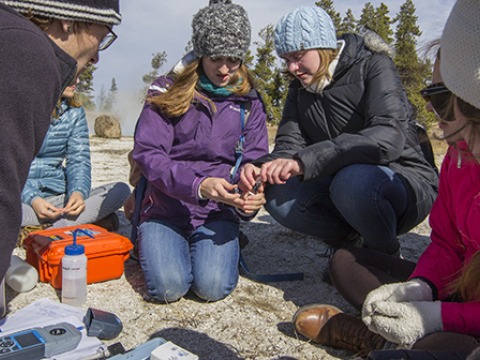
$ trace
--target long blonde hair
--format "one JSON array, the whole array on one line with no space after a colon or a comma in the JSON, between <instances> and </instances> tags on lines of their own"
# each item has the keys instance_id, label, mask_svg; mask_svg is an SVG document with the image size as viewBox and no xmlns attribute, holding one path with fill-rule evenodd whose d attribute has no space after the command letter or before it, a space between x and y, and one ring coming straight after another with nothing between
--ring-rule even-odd
<instances>
[{"instance_id":1,"label":"long blonde hair","mask_svg":"<svg viewBox=\"0 0 480 360\"><path fill-rule=\"evenodd\" d=\"M317 71L313 77L313 83L317 83L324 78L328 80L332 79L333 74L329 74L328 70L330 65L337 56L340 50L337 49L317 49L320 59L320 63L319 67Z\"/></svg>"},{"instance_id":2,"label":"long blonde hair","mask_svg":"<svg viewBox=\"0 0 480 360\"><path fill-rule=\"evenodd\" d=\"M173 84L164 92L149 96L145 100L154 106L167 117L172 118L180 116L186 113L197 97L207 100L213 111L217 111L214 103L206 96L201 93L198 88L198 83L203 71L201 64L201 59L197 59L186 65L182 72L178 74L172 72L168 74L173 80ZM246 66L242 63L237 72L233 75L229 84L233 93L239 96L246 95L251 89L255 87L253 76Z\"/></svg>"},{"instance_id":3,"label":"long blonde hair","mask_svg":"<svg viewBox=\"0 0 480 360\"><path fill-rule=\"evenodd\" d=\"M324 77L328 80L332 79L333 74L329 74L328 70L331 63L337 56L339 52L339 49L325 49L314 49L319 53L320 63L319 67L313 78L313 83L319 83ZM292 74L285 68L282 72L283 74L292 80L296 77ZM307 51L309 50L304 50Z\"/></svg>"},{"instance_id":4,"label":"long blonde hair","mask_svg":"<svg viewBox=\"0 0 480 360\"><path fill-rule=\"evenodd\" d=\"M465 265L457 279L454 280L448 287L452 294L458 294L463 302L472 301L480 301L480 251L477 251L471 258L468 264Z\"/></svg>"}]
</instances>

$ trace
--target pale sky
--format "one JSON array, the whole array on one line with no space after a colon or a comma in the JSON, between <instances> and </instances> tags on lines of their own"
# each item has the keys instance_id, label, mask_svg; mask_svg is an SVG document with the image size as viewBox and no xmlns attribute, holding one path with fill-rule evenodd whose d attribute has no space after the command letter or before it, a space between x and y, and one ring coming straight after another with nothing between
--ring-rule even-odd
<instances>
[{"instance_id":1,"label":"pale sky","mask_svg":"<svg viewBox=\"0 0 480 360\"><path fill-rule=\"evenodd\" d=\"M114 77L119 91L116 108L119 115L124 135L132 135L135 123L141 109L140 93L144 86L142 76L152 70L151 65L152 54L163 51L167 52L167 63L162 67L161 72L170 69L182 55L191 35L191 21L194 14L201 8L208 5L208 0L176 0L172 1L150 0L120 0L120 11L123 17L122 24L113 29L119 37L110 48L100 54L100 61L97 70L94 74L94 88L97 96L103 86L107 92ZM310 6L315 4L315 0L233 0L234 3L242 5L247 12L252 26L252 41L259 41L258 32L269 24L275 25L283 15L302 5ZM455 0L414 0L419 27L423 33L418 46L440 37L446 20ZM343 18L347 9L351 8L356 19L360 17L361 11L367 1L361 0L334 0L334 6ZM388 6L392 19L397 13L405 0L382 0ZM380 0L369 0L375 8L383 2ZM255 54L253 45L250 50Z\"/></svg>"}]
</instances>

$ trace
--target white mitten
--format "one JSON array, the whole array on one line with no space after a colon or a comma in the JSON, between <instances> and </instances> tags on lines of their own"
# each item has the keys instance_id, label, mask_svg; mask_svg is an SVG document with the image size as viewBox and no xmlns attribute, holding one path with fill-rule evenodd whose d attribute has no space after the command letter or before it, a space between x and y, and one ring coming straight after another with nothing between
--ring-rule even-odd
<instances>
[{"instance_id":1,"label":"white mitten","mask_svg":"<svg viewBox=\"0 0 480 360\"><path fill-rule=\"evenodd\" d=\"M368 316L368 328L372 331L381 335L387 340L398 344L409 345L413 344L419 339L430 333L441 331L443 330L443 325L441 315L441 301L425 301L405 303L379 301L374 304L374 310L372 314Z\"/></svg>"},{"instance_id":2,"label":"white mitten","mask_svg":"<svg viewBox=\"0 0 480 360\"><path fill-rule=\"evenodd\" d=\"M389 284L383 285L371 291L367 296L363 304L362 313L362 317L366 317L372 313L373 309L373 304L378 301L400 302L423 301L432 301L433 299L432 291L429 285L419 279L414 279L406 282Z\"/></svg>"}]
</instances>

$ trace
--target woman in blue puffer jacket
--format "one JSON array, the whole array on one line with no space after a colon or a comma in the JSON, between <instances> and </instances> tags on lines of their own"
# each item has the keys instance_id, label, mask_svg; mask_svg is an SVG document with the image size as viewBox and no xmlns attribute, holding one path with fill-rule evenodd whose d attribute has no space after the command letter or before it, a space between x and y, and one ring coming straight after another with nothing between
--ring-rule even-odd
<instances>
[{"instance_id":1,"label":"woman in blue puffer jacket","mask_svg":"<svg viewBox=\"0 0 480 360\"><path fill-rule=\"evenodd\" d=\"M123 182L110 183L91 189L91 167L88 126L84 109L75 101L74 94L76 86L69 86L64 91L58 111L58 116L53 118L41 148L32 163L27 181L21 195L22 205L22 228L46 227L50 225L54 227L61 227L89 223L96 223L110 230L116 230L118 226L118 219L114 211L119 209L130 192L129 186Z\"/></svg>"}]
</instances>

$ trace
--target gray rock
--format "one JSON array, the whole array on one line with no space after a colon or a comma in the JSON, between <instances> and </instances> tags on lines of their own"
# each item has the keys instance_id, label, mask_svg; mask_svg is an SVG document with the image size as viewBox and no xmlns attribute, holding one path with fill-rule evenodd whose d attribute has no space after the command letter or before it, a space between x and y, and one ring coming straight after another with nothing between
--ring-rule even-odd
<instances>
[{"instance_id":1,"label":"gray rock","mask_svg":"<svg viewBox=\"0 0 480 360\"><path fill-rule=\"evenodd\" d=\"M94 128L95 135L99 137L108 138L121 138L122 134L121 127L119 121L114 117L110 115L102 114L95 119Z\"/></svg>"}]
</instances>

